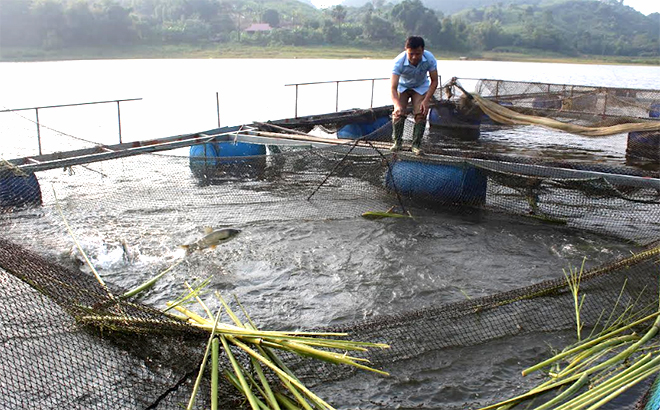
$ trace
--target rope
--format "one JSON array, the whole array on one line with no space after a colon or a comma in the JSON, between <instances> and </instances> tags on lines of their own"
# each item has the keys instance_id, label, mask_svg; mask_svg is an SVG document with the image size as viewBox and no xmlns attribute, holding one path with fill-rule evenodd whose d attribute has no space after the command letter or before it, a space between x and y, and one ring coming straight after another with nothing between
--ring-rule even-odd
<instances>
[{"instance_id":1,"label":"rope","mask_svg":"<svg viewBox=\"0 0 660 410\"><path fill-rule=\"evenodd\" d=\"M1 159L0 162L0 172L7 171L11 172L14 176L23 177L28 177L28 174L26 173L15 165L11 163L5 159Z\"/></svg>"},{"instance_id":2,"label":"rope","mask_svg":"<svg viewBox=\"0 0 660 410\"><path fill-rule=\"evenodd\" d=\"M312 197L325 183L332 175L338 167L342 164L355 148L362 138L359 138L355 140L350 149L342 158L339 162L336 163L332 169L326 176L324 179L308 197L307 200L308 202Z\"/></svg>"},{"instance_id":3,"label":"rope","mask_svg":"<svg viewBox=\"0 0 660 410\"><path fill-rule=\"evenodd\" d=\"M401 209L402 213L412 216L405 208L402 197L401 196L399 190L396 185L395 180L392 173L392 165L385 155L381 151L381 150L376 147L372 145L371 141L365 141L374 149L385 162L387 166L388 170L387 172L390 178L398 202ZM397 155L395 152L392 157L395 162L397 159Z\"/></svg>"},{"instance_id":4,"label":"rope","mask_svg":"<svg viewBox=\"0 0 660 410\"><path fill-rule=\"evenodd\" d=\"M548 118L522 114L502 106L494 102L488 100L478 95L472 96L484 112L494 120L500 123L512 125L539 125L543 127L562 131L583 136L596 137L607 136L631 132L660 132L660 122L628 123L602 127L589 127L567 123Z\"/></svg>"},{"instance_id":5,"label":"rope","mask_svg":"<svg viewBox=\"0 0 660 410\"><path fill-rule=\"evenodd\" d=\"M472 94L468 92L458 83L454 77L446 87L455 86L461 90L469 99L476 101L482 110L496 122L509 125L538 125L543 127L562 131L583 136L594 137L608 136L632 132L660 132L660 122L656 121L618 124L609 126L597 127L590 127L567 123L549 118L523 114L510 109L484 98L477 94Z\"/></svg>"}]
</instances>

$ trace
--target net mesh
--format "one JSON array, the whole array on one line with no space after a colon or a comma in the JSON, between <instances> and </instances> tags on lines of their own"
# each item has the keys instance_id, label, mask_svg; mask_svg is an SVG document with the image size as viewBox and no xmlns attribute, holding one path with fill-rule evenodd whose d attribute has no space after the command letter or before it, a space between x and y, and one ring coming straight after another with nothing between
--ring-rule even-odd
<instances>
[{"instance_id":1,"label":"net mesh","mask_svg":"<svg viewBox=\"0 0 660 410\"><path fill-rule=\"evenodd\" d=\"M653 112L657 112L660 101L660 91L639 89L598 87L496 80L480 80L477 85L475 91L483 97L489 98L532 114L571 119L584 125L600 126L616 124L626 121L633 121L648 120Z\"/></svg>"},{"instance_id":2,"label":"net mesh","mask_svg":"<svg viewBox=\"0 0 660 410\"><path fill-rule=\"evenodd\" d=\"M636 167L619 160L566 159L548 158L538 146L499 152L479 143L454 142L429 133L424 140L425 157L416 157L404 152L392 154L382 142L392 134L391 123L354 142L322 148L280 146L263 155L228 158L150 154L101 162L92 169L39 171L39 185L34 174L7 163L2 169L0 261L0 337L4 343L0 358L0 393L4 408L180 408L188 403L209 335L165 314L148 299L119 299L133 280L118 268L103 287L71 251L71 240L59 211L68 218L76 236L112 238L128 264L134 249L162 249L187 240L176 233L178 227L232 225L244 228L299 221L348 221L355 226L364 217L413 216L418 222L442 213L461 219L467 215L476 223L508 214L512 224L530 224L545 232L580 232L608 238L638 253L630 258L613 257L584 274L580 288L586 296L580 317L587 329L602 326L603 316L642 315L657 310L660 224L660 188L657 169ZM483 297L416 308L362 320L340 320L322 329L350 333L350 339L391 344L391 348L362 353L376 367L391 372L390 378L283 354L285 362L301 379L339 408L407 407L460 409L475 408L529 389L541 376L520 379L519 369L537 362L549 352L546 343L562 346L574 342L575 317L573 297L564 278L556 278ZM534 97L554 95L572 98L571 114L587 99L598 108L584 108L581 122L611 116L647 119L654 92L641 90L615 91L609 89L480 81L479 94L533 109ZM262 124L256 129L276 134L285 126L307 131L320 126L326 131L380 117L382 113L359 112L330 117ZM222 379L219 393L226 409L246 406L235 388ZM642 408L642 389L610 404L611 408ZM209 388L201 388L194 408L209 408ZM218 265L247 255L226 251ZM483 357L479 352L486 346L502 354ZM404 138L407 143L412 135L412 121L406 123ZM209 265L195 265L194 258L186 268L191 272ZM248 358L238 352L239 360L251 371ZM153 260L151 269L172 262ZM119 238L131 238L128 250ZM561 106L544 110L570 111ZM173 291L171 281L162 291ZM231 368L223 356L222 368ZM208 370L202 385L209 384ZM286 243L286 235L274 238ZM484 372L483 360L491 363Z\"/></svg>"}]
</instances>

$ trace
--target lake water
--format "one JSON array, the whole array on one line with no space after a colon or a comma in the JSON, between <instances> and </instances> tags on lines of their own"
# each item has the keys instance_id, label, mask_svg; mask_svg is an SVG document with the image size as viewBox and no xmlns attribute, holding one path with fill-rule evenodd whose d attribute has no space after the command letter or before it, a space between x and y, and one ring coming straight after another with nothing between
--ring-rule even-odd
<instances>
[{"instance_id":1,"label":"lake water","mask_svg":"<svg viewBox=\"0 0 660 410\"><path fill-rule=\"evenodd\" d=\"M122 137L124 141L155 138L201 131L218 127L216 92L220 95L220 121L223 126L293 117L295 112L295 88L284 84L355 79L389 78L391 62L386 60L142 60L73 61L25 63L0 63L0 90L0 110L134 98L143 100L121 103ZM479 78L636 88L658 88L659 67L470 61L439 61L439 73L443 83L455 76L461 78ZM105 104L80 107L44 109L39 112L44 153L63 149L61 140L51 129L97 143L118 143L117 104ZM34 110L0 115L3 139L0 155L5 158L36 153L37 148ZM336 84L325 84L299 87L298 115L306 115L331 112L336 108ZM371 81L340 84L338 109L370 107L371 99ZM390 105L388 81L377 81L374 88L373 105ZM75 141L69 138L66 143L73 145Z\"/></svg>"},{"instance_id":2,"label":"lake water","mask_svg":"<svg viewBox=\"0 0 660 410\"><path fill-rule=\"evenodd\" d=\"M74 173L55 169L38 174L45 202L41 209L1 216L0 226L7 237L70 263L78 257L55 207L54 188L70 224L106 281L130 288L182 257L179 245L198 238L202 227L230 223L243 231L238 238L214 250L194 255L142 297L143 302L159 307L180 293L183 281L212 276L211 288L237 297L264 329L307 328L345 323L483 296L563 276L561 269L580 265L585 256L589 268L629 253L632 246L612 238L572 232L497 215L478 217L439 212L427 214L414 221L310 218L271 220L258 217L265 211L256 203L242 209L221 207L220 195L239 195L242 188L199 186L190 174L186 158L146 156L73 168ZM386 60L131 60L28 63L0 63L0 109L6 109L131 98L144 99L120 104L123 141L157 138L217 128L216 91L220 96L220 113L222 126L293 117L295 98L293 83L388 77L391 63ZM515 358L531 363L545 352L545 340L535 340L541 346L520 352L505 343L465 350L456 359L457 366L473 365L468 373L426 364L421 368L404 366L391 383L379 380L369 382L349 397L327 386L339 408L414 407L418 405L460 408L460 403L506 397L507 381L519 372ZM439 71L444 83L453 76L636 88L659 88L660 67L462 61L439 61ZM93 106L44 109L39 112L44 152L62 151L88 144L84 141L109 144L118 142L116 103ZM0 114L1 157L6 158L36 154L34 110ZM298 115L308 115L335 111L335 84L300 87ZM371 104L371 82L340 84L339 109L364 108ZM389 104L388 81L376 81L373 106ZM444 387L421 389L419 380L438 372ZM126 242L132 257L126 259L120 242ZM389 390L396 392L396 400L382 393Z\"/></svg>"}]
</instances>

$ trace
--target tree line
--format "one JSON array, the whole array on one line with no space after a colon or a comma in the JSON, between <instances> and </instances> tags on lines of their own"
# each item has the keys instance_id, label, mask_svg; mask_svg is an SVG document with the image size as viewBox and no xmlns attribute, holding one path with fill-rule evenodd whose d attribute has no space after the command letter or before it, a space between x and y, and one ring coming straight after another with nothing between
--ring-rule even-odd
<instances>
[{"instance_id":1,"label":"tree line","mask_svg":"<svg viewBox=\"0 0 660 410\"><path fill-rule=\"evenodd\" d=\"M464 53L483 51L549 51L569 55L588 55L655 56L660 55L660 13L645 16L616 0L577 0L540 2L533 0L526 4L517 1L464 10L451 15L426 7L421 0L405 0L395 4L374 0L360 7L336 6L322 11L298 0L0 0L0 47L30 47L46 49L81 47L181 44L191 45L233 43L261 46L309 46L338 45L364 47L399 48L409 34L421 35L427 40L429 49L454 51ZM267 23L272 27L270 31L247 33L246 29L251 23Z\"/></svg>"}]
</instances>

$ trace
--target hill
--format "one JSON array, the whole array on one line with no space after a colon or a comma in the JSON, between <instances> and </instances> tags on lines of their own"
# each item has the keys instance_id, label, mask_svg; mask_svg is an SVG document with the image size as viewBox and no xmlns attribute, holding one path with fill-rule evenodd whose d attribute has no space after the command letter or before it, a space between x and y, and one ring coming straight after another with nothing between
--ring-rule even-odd
<instances>
[{"instance_id":1,"label":"hill","mask_svg":"<svg viewBox=\"0 0 660 410\"><path fill-rule=\"evenodd\" d=\"M475 9L492 6L498 3L511 4L532 4L537 5L545 0L508 0L504 2L501 0L464 0L460 1L450 0L422 0L422 3L428 8L433 10L442 12L445 15L450 15L464 10ZM361 7L372 2L372 0L343 0L342 5L349 7ZM403 0L389 0L388 2L395 4L399 3Z\"/></svg>"},{"instance_id":2,"label":"hill","mask_svg":"<svg viewBox=\"0 0 660 410\"><path fill-rule=\"evenodd\" d=\"M347 47L359 50L399 50L406 37L412 34L423 35L431 49L456 55L474 57L503 52L536 56L618 58L627 62L639 58L660 64L660 14L644 15L616 0L510 0L506 3L496 0L398 0L396 4L375 0L360 7L339 6L321 10L309 4L308 0L104 0L73 1L66 0L4 0L0 21L0 57L19 61L25 56L84 55L92 50L97 55L103 55L105 50L113 49L118 56L125 50L172 48L208 50L216 49L318 47ZM428 7L462 7L482 5L449 14ZM258 31L245 31L254 23L267 23L271 27Z\"/></svg>"},{"instance_id":3,"label":"hill","mask_svg":"<svg viewBox=\"0 0 660 410\"><path fill-rule=\"evenodd\" d=\"M454 14L464 10L485 8L495 6L499 4L503 6L516 5L521 5L546 6L559 3L563 3L563 0L480 0L464 0L460 1L450 0L422 0L424 6L435 11L442 12L445 16ZM378 2L396 4L404 0L343 0L342 5L349 7L361 7L367 4L373 4ZM307 2L310 0L298 0L303 2ZM603 0L604 3L608 3L608 0ZM580 0L589 2L591 0Z\"/></svg>"},{"instance_id":4,"label":"hill","mask_svg":"<svg viewBox=\"0 0 660 410\"><path fill-rule=\"evenodd\" d=\"M566 54L631 55L648 56L657 55L660 48L660 17L657 13L647 16L629 7L614 1L578 0L544 2L538 5L509 3L505 5L499 3L480 9L473 9L457 13L454 17L491 35L491 43L488 48L519 46L547 50Z\"/></svg>"}]
</instances>

